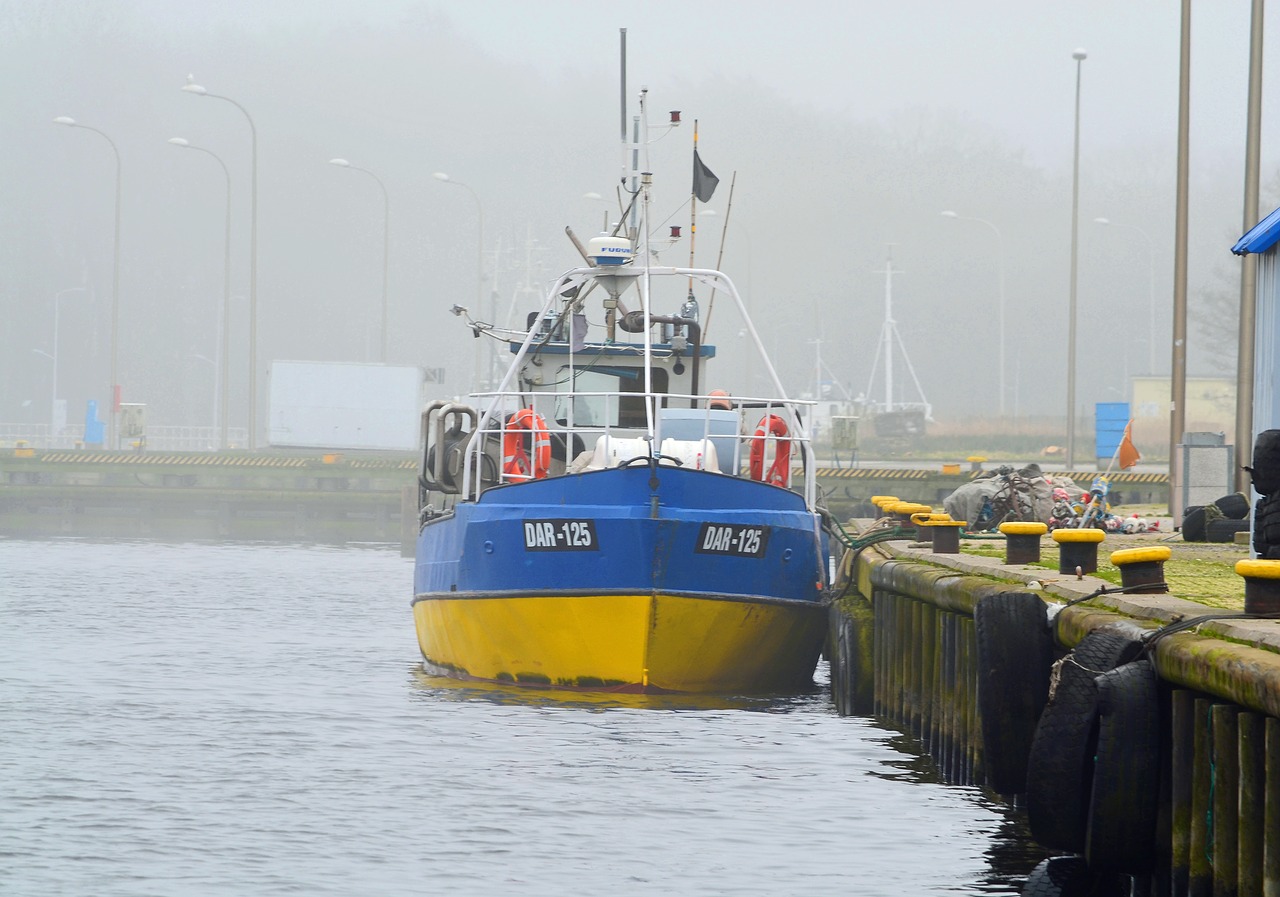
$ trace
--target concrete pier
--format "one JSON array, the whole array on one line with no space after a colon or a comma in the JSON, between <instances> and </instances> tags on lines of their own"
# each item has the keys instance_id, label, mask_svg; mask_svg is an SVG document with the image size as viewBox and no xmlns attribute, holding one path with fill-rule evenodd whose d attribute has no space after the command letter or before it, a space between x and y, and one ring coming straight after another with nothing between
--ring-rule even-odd
<instances>
[{"instance_id":1,"label":"concrete pier","mask_svg":"<svg viewBox=\"0 0 1280 897\"><path fill-rule=\"evenodd\" d=\"M1113 629L1139 640L1166 627L1215 613L1175 594L1104 594L1068 607L1109 584L1096 579L1002 564L1000 559L965 554L940 556L905 542L887 542L864 549L840 568L853 587L832 609L833 697L840 714L872 714L922 740L946 782L989 786L995 758L983 741L983 698L978 687L980 670L974 616L979 605L994 595L1032 588L1051 610L1056 652L1061 657L1095 629ZM1138 877L1142 895L1280 895L1280 620L1248 619L1222 611L1196 626L1161 634L1145 651L1161 680L1158 735L1164 771L1152 852L1157 863Z\"/></svg>"}]
</instances>

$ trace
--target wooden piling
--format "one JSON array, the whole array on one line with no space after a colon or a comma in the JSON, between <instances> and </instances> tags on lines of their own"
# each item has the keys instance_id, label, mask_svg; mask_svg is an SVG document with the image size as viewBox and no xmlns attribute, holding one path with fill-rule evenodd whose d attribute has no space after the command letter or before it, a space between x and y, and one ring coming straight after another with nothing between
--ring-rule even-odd
<instances>
[{"instance_id":1,"label":"wooden piling","mask_svg":"<svg viewBox=\"0 0 1280 897\"><path fill-rule=\"evenodd\" d=\"M957 711L957 739L955 784L962 784L966 782L970 763L970 721L965 684L968 662L968 641L965 637L964 620L956 614L956 657L955 700Z\"/></svg>"},{"instance_id":2,"label":"wooden piling","mask_svg":"<svg viewBox=\"0 0 1280 897\"><path fill-rule=\"evenodd\" d=\"M1213 889L1209 818L1211 807L1212 785L1210 719L1212 700L1197 697L1194 704L1193 725L1193 756L1190 825L1189 871L1187 897L1212 897Z\"/></svg>"},{"instance_id":3,"label":"wooden piling","mask_svg":"<svg viewBox=\"0 0 1280 897\"><path fill-rule=\"evenodd\" d=\"M931 604L922 604L920 634L921 686L922 693L920 703L922 715L919 737L928 745L932 733L933 719L936 708L936 692L934 688L934 679L936 627L937 607Z\"/></svg>"},{"instance_id":4,"label":"wooden piling","mask_svg":"<svg viewBox=\"0 0 1280 897\"><path fill-rule=\"evenodd\" d=\"M972 616L964 616L961 621L966 649L966 662L965 675L963 680L965 699L968 711L968 738L969 752L965 784L974 784L983 781L983 743L977 696L978 660L977 653L976 626Z\"/></svg>"},{"instance_id":5,"label":"wooden piling","mask_svg":"<svg viewBox=\"0 0 1280 897\"><path fill-rule=\"evenodd\" d=\"M873 714L878 717L882 717L885 709L884 694L885 669L884 664L884 644L885 634L884 605L881 592L873 590L872 601L873 631L872 638L872 647L874 674L873 685Z\"/></svg>"},{"instance_id":6,"label":"wooden piling","mask_svg":"<svg viewBox=\"0 0 1280 897\"><path fill-rule=\"evenodd\" d=\"M942 727L941 721L945 706L942 695L943 620L944 612L936 609L932 616L932 640L931 713L928 742L930 753L937 764L941 755L939 750Z\"/></svg>"},{"instance_id":7,"label":"wooden piling","mask_svg":"<svg viewBox=\"0 0 1280 897\"><path fill-rule=\"evenodd\" d=\"M1212 791L1211 806L1213 885L1213 897L1237 897L1238 869L1238 792L1239 786L1237 709L1233 704L1214 704L1210 711L1212 750Z\"/></svg>"},{"instance_id":8,"label":"wooden piling","mask_svg":"<svg viewBox=\"0 0 1280 897\"><path fill-rule=\"evenodd\" d=\"M1280 897L1280 719L1268 717L1265 723L1265 794L1262 890L1263 897Z\"/></svg>"},{"instance_id":9,"label":"wooden piling","mask_svg":"<svg viewBox=\"0 0 1280 897\"><path fill-rule=\"evenodd\" d=\"M1237 886L1239 894L1254 895L1262 894L1263 842L1265 803L1265 718L1257 713L1241 712L1237 716L1239 781L1238 866Z\"/></svg>"},{"instance_id":10,"label":"wooden piling","mask_svg":"<svg viewBox=\"0 0 1280 897\"><path fill-rule=\"evenodd\" d=\"M941 692L944 710L942 717L942 734L939 754L941 758L939 765L945 778L949 778L953 769L952 759L956 733L955 722L956 714L954 698L955 621L955 615L947 612L942 612L943 640L943 647Z\"/></svg>"},{"instance_id":11,"label":"wooden piling","mask_svg":"<svg viewBox=\"0 0 1280 897\"><path fill-rule=\"evenodd\" d=\"M1170 777L1171 783L1170 801L1171 835L1169 874L1172 894L1181 895L1187 892L1189 871L1192 783L1194 762L1195 697L1193 691L1178 689L1172 692L1171 723Z\"/></svg>"},{"instance_id":12,"label":"wooden piling","mask_svg":"<svg viewBox=\"0 0 1280 897\"><path fill-rule=\"evenodd\" d=\"M908 668L908 710L905 722L907 731L918 739L921 735L923 688L921 677L923 666L920 655L922 640L920 636L923 613L923 602L916 600L909 600L909 614L908 641L904 652Z\"/></svg>"},{"instance_id":13,"label":"wooden piling","mask_svg":"<svg viewBox=\"0 0 1280 897\"><path fill-rule=\"evenodd\" d=\"M877 626L877 640L879 655L877 665L877 680L880 684L879 707L878 715L887 719L890 713L890 696L893 685L893 669L891 665L894 631L892 623L894 604L888 592L880 591L877 595L877 604L879 619Z\"/></svg>"}]
</instances>

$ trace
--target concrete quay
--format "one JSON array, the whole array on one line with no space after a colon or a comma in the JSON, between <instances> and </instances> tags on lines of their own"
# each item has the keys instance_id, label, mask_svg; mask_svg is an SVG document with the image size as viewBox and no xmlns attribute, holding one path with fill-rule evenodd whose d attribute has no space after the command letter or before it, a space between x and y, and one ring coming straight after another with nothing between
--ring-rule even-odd
<instances>
[{"instance_id":1,"label":"concrete quay","mask_svg":"<svg viewBox=\"0 0 1280 897\"><path fill-rule=\"evenodd\" d=\"M1118 582L1061 572L1048 548L1041 564L1006 565L1000 556L934 553L928 543L886 541L846 555L839 570L847 591L832 607L830 637L833 699L840 713L874 715L921 740L947 781L986 787L1013 803L1048 856L1075 855L1095 882L1121 877L1136 895L1280 894L1280 668L1280 620L1243 617L1238 606L1212 606L1176 587L1168 594L1120 594ZM1249 553L1244 545L1186 543L1166 533L1106 537L1103 552L1140 545L1167 545L1172 557L1221 575ZM1145 693L1136 687L1145 668L1154 685Z\"/></svg>"}]
</instances>

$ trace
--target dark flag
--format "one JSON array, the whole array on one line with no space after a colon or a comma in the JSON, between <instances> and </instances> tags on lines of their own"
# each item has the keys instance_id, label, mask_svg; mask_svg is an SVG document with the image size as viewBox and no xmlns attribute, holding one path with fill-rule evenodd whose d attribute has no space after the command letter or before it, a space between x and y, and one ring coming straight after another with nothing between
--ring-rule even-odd
<instances>
[{"instance_id":1,"label":"dark flag","mask_svg":"<svg viewBox=\"0 0 1280 897\"><path fill-rule=\"evenodd\" d=\"M719 180L701 160L696 147L694 152L692 193L698 200L705 203L711 199Z\"/></svg>"}]
</instances>

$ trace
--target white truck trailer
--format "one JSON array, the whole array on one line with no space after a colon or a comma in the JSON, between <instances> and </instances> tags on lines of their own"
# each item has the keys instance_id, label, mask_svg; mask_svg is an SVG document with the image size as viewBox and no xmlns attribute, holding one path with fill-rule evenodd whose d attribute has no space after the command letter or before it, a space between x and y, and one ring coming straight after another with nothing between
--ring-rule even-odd
<instances>
[{"instance_id":1,"label":"white truck trailer","mask_svg":"<svg viewBox=\"0 0 1280 897\"><path fill-rule=\"evenodd\" d=\"M359 363L290 361L275 361L270 364L268 406L268 443L274 447L365 450L416 451L419 447L419 417L423 403L426 372L420 367Z\"/></svg>"}]
</instances>

